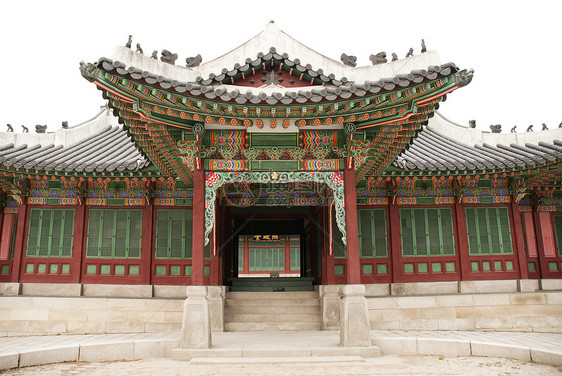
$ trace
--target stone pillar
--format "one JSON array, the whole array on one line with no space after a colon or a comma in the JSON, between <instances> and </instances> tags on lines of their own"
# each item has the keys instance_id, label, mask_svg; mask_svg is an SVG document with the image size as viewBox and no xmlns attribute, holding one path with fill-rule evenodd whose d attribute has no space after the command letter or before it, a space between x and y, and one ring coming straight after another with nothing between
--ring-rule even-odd
<instances>
[{"instance_id":1,"label":"stone pillar","mask_svg":"<svg viewBox=\"0 0 562 376\"><path fill-rule=\"evenodd\" d=\"M181 341L180 346L183 348L210 348L212 343L211 338L211 324L209 306L207 299L207 286L187 286L187 298L184 303Z\"/></svg>"},{"instance_id":2,"label":"stone pillar","mask_svg":"<svg viewBox=\"0 0 562 376\"><path fill-rule=\"evenodd\" d=\"M334 330L340 328L340 297L338 291L339 287L336 285L326 285L320 286L321 298L322 320L322 330Z\"/></svg>"},{"instance_id":3,"label":"stone pillar","mask_svg":"<svg viewBox=\"0 0 562 376\"><path fill-rule=\"evenodd\" d=\"M344 285L340 287L340 294L342 298L340 302L340 346L349 347L367 347L371 346L370 326L367 302L365 295L365 285Z\"/></svg>"},{"instance_id":4,"label":"stone pillar","mask_svg":"<svg viewBox=\"0 0 562 376\"><path fill-rule=\"evenodd\" d=\"M225 294L225 286L208 286L208 295L207 297L210 315L210 319L211 329L212 332L224 332L224 316Z\"/></svg>"}]
</instances>

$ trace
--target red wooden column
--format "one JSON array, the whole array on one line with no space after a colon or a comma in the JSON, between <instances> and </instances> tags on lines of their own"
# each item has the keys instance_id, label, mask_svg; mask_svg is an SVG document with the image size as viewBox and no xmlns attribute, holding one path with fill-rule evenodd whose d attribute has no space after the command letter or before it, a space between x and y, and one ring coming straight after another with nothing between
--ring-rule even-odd
<instances>
[{"instance_id":1,"label":"red wooden column","mask_svg":"<svg viewBox=\"0 0 562 376\"><path fill-rule=\"evenodd\" d=\"M345 212L347 245L346 266L347 284L361 284L361 276L359 252L358 227L357 212L356 187L355 184L355 171L353 167L349 168L346 166L344 173L344 190Z\"/></svg>"},{"instance_id":2,"label":"red wooden column","mask_svg":"<svg viewBox=\"0 0 562 376\"><path fill-rule=\"evenodd\" d=\"M194 169L193 178L193 219L192 223L193 227L192 236L192 285L204 285L204 245L205 223L205 171L201 168L199 169Z\"/></svg>"},{"instance_id":3,"label":"red wooden column","mask_svg":"<svg viewBox=\"0 0 562 376\"><path fill-rule=\"evenodd\" d=\"M87 233L85 221L85 199L82 204L75 206L74 229L73 233L72 256L71 270L72 276L72 281L75 283L79 283L81 278L82 272L83 249L84 239Z\"/></svg>"},{"instance_id":4,"label":"red wooden column","mask_svg":"<svg viewBox=\"0 0 562 376\"><path fill-rule=\"evenodd\" d=\"M291 260L290 255L291 257L290 250L290 236L286 235L288 236L284 236L285 241L284 248L284 272L288 274L291 272Z\"/></svg>"},{"instance_id":5,"label":"red wooden column","mask_svg":"<svg viewBox=\"0 0 562 376\"><path fill-rule=\"evenodd\" d=\"M390 247L391 254L392 272L392 282L400 282L403 271L400 263L401 253L401 242L400 223L399 210L398 205L395 204L392 197L389 197L389 206L390 238L391 242Z\"/></svg>"},{"instance_id":6,"label":"red wooden column","mask_svg":"<svg viewBox=\"0 0 562 376\"><path fill-rule=\"evenodd\" d=\"M243 245L244 243L243 258L243 273L248 275L249 271L249 243L248 236L247 238L245 235ZM238 268L238 264L233 267ZM238 249L236 246L235 248L238 253Z\"/></svg>"},{"instance_id":7,"label":"red wooden column","mask_svg":"<svg viewBox=\"0 0 562 376\"><path fill-rule=\"evenodd\" d=\"M26 230L27 220L27 197L22 197L23 203L19 207L17 228L15 237L14 254L12 277L12 282L18 282L20 274L21 266L21 260L23 256L24 248L24 239L27 232Z\"/></svg>"},{"instance_id":8,"label":"red wooden column","mask_svg":"<svg viewBox=\"0 0 562 376\"><path fill-rule=\"evenodd\" d=\"M222 238L223 233L218 229L223 229L223 223L222 225L223 217L222 213L223 211L223 207L219 205L217 199L216 206L216 216L215 227L212 232L213 242L211 242L210 265L210 286L220 286L220 264L219 264L221 249L223 243Z\"/></svg>"},{"instance_id":9,"label":"red wooden column","mask_svg":"<svg viewBox=\"0 0 562 376\"><path fill-rule=\"evenodd\" d=\"M511 210L512 220L512 224L515 234L514 233L515 245L515 252L517 252L517 260L519 265L520 277L522 279L528 279L528 271L526 258L524 244L524 240L522 228L522 224L519 206L514 196L512 196Z\"/></svg>"},{"instance_id":10,"label":"red wooden column","mask_svg":"<svg viewBox=\"0 0 562 376\"><path fill-rule=\"evenodd\" d=\"M143 208L142 221L142 229L141 252L141 268L140 272L141 278L141 284L151 284L152 245L154 244L153 235L154 207L152 198L147 198L147 202Z\"/></svg>"},{"instance_id":11,"label":"red wooden column","mask_svg":"<svg viewBox=\"0 0 562 376\"><path fill-rule=\"evenodd\" d=\"M331 206L326 206L324 210L323 220L324 228L329 230L325 231L323 235L324 243L323 251L324 259L323 264L325 269L323 274L324 278L324 284L331 285L336 284L335 279L335 258L333 252L333 227L329 227L332 223L330 217L334 216L333 211ZM332 237L329 235L332 234Z\"/></svg>"},{"instance_id":12,"label":"red wooden column","mask_svg":"<svg viewBox=\"0 0 562 376\"><path fill-rule=\"evenodd\" d=\"M461 274L461 280L468 280L470 272L469 251L468 235L467 231L466 218L465 205L459 201L459 197L455 197L455 204L456 226L455 231L457 236L455 240L458 240L458 254L459 266Z\"/></svg>"},{"instance_id":13,"label":"red wooden column","mask_svg":"<svg viewBox=\"0 0 562 376\"><path fill-rule=\"evenodd\" d=\"M545 278L545 276L548 272L548 266L547 261L545 257L545 248L543 235L541 227L542 227L540 213L537 207L533 206L533 220L534 224L535 236L537 244L537 252L539 261L539 265L541 278Z\"/></svg>"},{"instance_id":14,"label":"red wooden column","mask_svg":"<svg viewBox=\"0 0 562 376\"><path fill-rule=\"evenodd\" d=\"M16 214L4 214L3 212L3 217L1 234L0 241L0 259L5 260L10 259L12 246L14 240L13 237L13 233ZM4 208L1 209L4 210Z\"/></svg>"}]
</instances>

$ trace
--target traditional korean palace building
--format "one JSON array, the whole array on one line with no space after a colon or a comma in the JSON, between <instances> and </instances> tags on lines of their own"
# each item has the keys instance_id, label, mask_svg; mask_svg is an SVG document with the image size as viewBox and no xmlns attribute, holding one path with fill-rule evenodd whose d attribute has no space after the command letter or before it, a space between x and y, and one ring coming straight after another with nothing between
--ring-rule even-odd
<instances>
[{"instance_id":1,"label":"traditional korean palace building","mask_svg":"<svg viewBox=\"0 0 562 376\"><path fill-rule=\"evenodd\" d=\"M304 46L269 23L264 32L217 59L187 67L155 59L121 46L110 57L81 65L81 74L108 100L108 107L86 123L44 134L0 133L1 232L0 282L45 283L233 286L240 289L291 289L299 279L315 285L562 278L562 130L556 129L531 133L495 134L456 125L436 112L448 96L471 82L472 71L461 70L453 63L442 64L434 50L373 66L353 67L328 58ZM261 277L267 277L280 275L277 287L268 286Z\"/></svg>"}]
</instances>

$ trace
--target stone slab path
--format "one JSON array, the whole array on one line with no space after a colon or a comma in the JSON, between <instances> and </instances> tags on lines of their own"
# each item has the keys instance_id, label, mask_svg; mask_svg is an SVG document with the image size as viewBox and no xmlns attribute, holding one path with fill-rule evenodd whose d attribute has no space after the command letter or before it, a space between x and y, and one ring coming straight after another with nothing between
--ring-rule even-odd
<instances>
[{"instance_id":1,"label":"stone slab path","mask_svg":"<svg viewBox=\"0 0 562 376\"><path fill-rule=\"evenodd\" d=\"M490 332L451 331L382 331L371 331L373 344L380 349L381 358L372 358L369 354L353 353L339 346L339 331L279 332L229 332L213 334L213 348L193 358L193 364L184 361L176 364L189 364L193 367L241 367L253 365L257 367L280 363L289 368L295 364L302 363L309 367L319 366L319 356L325 356L326 364L341 365L343 371L346 366L362 369L378 359L391 357L403 359L423 358L427 355L433 355L432 359L446 359L453 362L452 357L483 357L518 360L522 365L531 362L562 366L562 333ZM170 359L179 344L179 333L162 333L154 334L141 333L135 334L73 335L14 337L0 337L0 370L64 362L99 362L123 360L129 361L143 359L139 364L147 360L175 364L180 361ZM293 358L282 361L275 361L278 357ZM214 361L206 361L210 356ZM240 362L240 358L245 358L245 362Z\"/></svg>"}]
</instances>

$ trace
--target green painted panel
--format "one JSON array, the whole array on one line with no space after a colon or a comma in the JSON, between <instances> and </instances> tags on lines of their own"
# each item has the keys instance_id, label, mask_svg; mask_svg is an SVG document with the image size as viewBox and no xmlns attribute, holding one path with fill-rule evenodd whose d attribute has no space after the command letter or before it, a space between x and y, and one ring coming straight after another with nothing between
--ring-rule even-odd
<instances>
[{"instance_id":1,"label":"green painted panel","mask_svg":"<svg viewBox=\"0 0 562 376\"><path fill-rule=\"evenodd\" d=\"M179 276L181 271L180 266L171 266L170 269L170 275L177 276Z\"/></svg>"},{"instance_id":2,"label":"green painted panel","mask_svg":"<svg viewBox=\"0 0 562 376\"><path fill-rule=\"evenodd\" d=\"M49 269L49 273L52 274L57 274L58 272L58 264L50 264Z\"/></svg>"},{"instance_id":3,"label":"green painted panel","mask_svg":"<svg viewBox=\"0 0 562 376\"><path fill-rule=\"evenodd\" d=\"M125 265L115 265L115 275L124 275L125 273Z\"/></svg>"},{"instance_id":4,"label":"green painted panel","mask_svg":"<svg viewBox=\"0 0 562 376\"><path fill-rule=\"evenodd\" d=\"M474 271L479 271L479 263L477 262L471 262L471 270Z\"/></svg>"},{"instance_id":5,"label":"green painted panel","mask_svg":"<svg viewBox=\"0 0 562 376\"><path fill-rule=\"evenodd\" d=\"M206 276L210 275L210 267L208 266L204 266L204 275Z\"/></svg>"},{"instance_id":6,"label":"green painted panel","mask_svg":"<svg viewBox=\"0 0 562 376\"><path fill-rule=\"evenodd\" d=\"M0 274L9 274L9 269L10 271L9 265L2 265Z\"/></svg>"},{"instance_id":7,"label":"green painted panel","mask_svg":"<svg viewBox=\"0 0 562 376\"><path fill-rule=\"evenodd\" d=\"M557 271L558 269L557 263L555 262L549 262L549 270L552 271Z\"/></svg>"},{"instance_id":8,"label":"green painted panel","mask_svg":"<svg viewBox=\"0 0 562 376\"><path fill-rule=\"evenodd\" d=\"M474 255L505 254L513 254L512 240L509 215L509 211L507 207L467 207L465 209L469 248L469 254Z\"/></svg>"},{"instance_id":9,"label":"green painted panel","mask_svg":"<svg viewBox=\"0 0 562 376\"><path fill-rule=\"evenodd\" d=\"M533 262L528 262L528 271L534 271L536 270L535 265Z\"/></svg>"},{"instance_id":10,"label":"green painted panel","mask_svg":"<svg viewBox=\"0 0 562 376\"><path fill-rule=\"evenodd\" d=\"M290 171L299 169L298 160L254 160L250 162L250 169L253 171L261 171L265 170L280 171Z\"/></svg>"},{"instance_id":11,"label":"green painted panel","mask_svg":"<svg viewBox=\"0 0 562 376\"><path fill-rule=\"evenodd\" d=\"M442 272L442 267L441 263L434 263L430 264L432 265L432 272Z\"/></svg>"},{"instance_id":12,"label":"green painted panel","mask_svg":"<svg viewBox=\"0 0 562 376\"><path fill-rule=\"evenodd\" d=\"M404 272L407 273L414 273L414 264L410 263L406 263L408 264L404 264Z\"/></svg>"},{"instance_id":13,"label":"green painted panel","mask_svg":"<svg viewBox=\"0 0 562 376\"><path fill-rule=\"evenodd\" d=\"M453 255L455 254L452 212L450 208L401 208L400 213L401 243L403 256L422 256L420 257Z\"/></svg>"},{"instance_id":14,"label":"green painted panel","mask_svg":"<svg viewBox=\"0 0 562 376\"><path fill-rule=\"evenodd\" d=\"M344 273L344 266L342 265L335 265L334 267L334 271L336 275L343 275Z\"/></svg>"},{"instance_id":15,"label":"green painted panel","mask_svg":"<svg viewBox=\"0 0 562 376\"><path fill-rule=\"evenodd\" d=\"M71 257L72 251L74 224L74 209L47 209L31 208L29 216L29 222L28 235L26 249L26 255L32 257Z\"/></svg>"},{"instance_id":16,"label":"green painted panel","mask_svg":"<svg viewBox=\"0 0 562 376\"><path fill-rule=\"evenodd\" d=\"M166 266L163 266L159 265L161 266L156 266L156 275L166 275Z\"/></svg>"},{"instance_id":17,"label":"green painted panel","mask_svg":"<svg viewBox=\"0 0 562 376\"><path fill-rule=\"evenodd\" d=\"M38 264L38 268L37 273L42 274L46 273L46 264Z\"/></svg>"},{"instance_id":18,"label":"green painted panel","mask_svg":"<svg viewBox=\"0 0 562 376\"><path fill-rule=\"evenodd\" d=\"M192 266L186 266L185 269L185 275L187 276L191 276L192 274Z\"/></svg>"},{"instance_id":19,"label":"green painted panel","mask_svg":"<svg viewBox=\"0 0 562 376\"><path fill-rule=\"evenodd\" d=\"M449 262L445 263L445 268L446 272L455 272L456 268L455 263L453 262Z\"/></svg>"},{"instance_id":20,"label":"green painted panel","mask_svg":"<svg viewBox=\"0 0 562 376\"><path fill-rule=\"evenodd\" d=\"M377 274L387 274L387 265L385 264L377 264Z\"/></svg>"},{"instance_id":21,"label":"green painted panel","mask_svg":"<svg viewBox=\"0 0 562 376\"><path fill-rule=\"evenodd\" d=\"M191 259L192 255L192 210L188 210L178 209L174 210L168 209L158 209L157 211L155 241L155 258L160 259Z\"/></svg>"},{"instance_id":22,"label":"green painted panel","mask_svg":"<svg viewBox=\"0 0 562 376\"><path fill-rule=\"evenodd\" d=\"M418 272L421 273L427 273L428 271L428 267L427 263L420 263L416 266L418 266Z\"/></svg>"},{"instance_id":23,"label":"green painted panel","mask_svg":"<svg viewBox=\"0 0 562 376\"><path fill-rule=\"evenodd\" d=\"M101 265L100 268L100 274L103 275L107 275L111 274L111 265Z\"/></svg>"},{"instance_id":24,"label":"green painted panel","mask_svg":"<svg viewBox=\"0 0 562 376\"><path fill-rule=\"evenodd\" d=\"M97 266L95 265L87 265L86 268L86 274L96 274L97 270Z\"/></svg>"},{"instance_id":25,"label":"green painted panel","mask_svg":"<svg viewBox=\"0 0 562 376\"><path fill-rule=\"evenodd\" d=\"M69 274L70 272L70 265L68 264L62 264L61 273L64 274Z\"/></svg>"},{"instance_id":26,"label":"green painted panel","mask_svg":"<svg viewBox=\"0 0 562 376\"><path fill-rule=\"evenodd\" d=\"M86 257L117 258L140 258L140 253L142 237L142 209L89 209L88 214L88 227Z\"/></svg>"},{"instance_id":27,"label":"green painted panel","mask_svg":"<svg viewBox=\"0 0 562 376\"><path fill-rule=\"evenodd\" d=\"M358 209L358 225L359 239L360 257L363 258L384 257L388 257L388 246L386 222L386 211L383 209Z\"/></svg>"},{"instance_id":28,"label":"green painted panel","mask_svg":"<svg viewBox=\"0 0 562 376\"><path fill-rule=\"evenodd\" d=\"M373 274L373 265L369 264L367 265L363 265L362 268L363 274L369 275Z\"/></svg>"},{"instance_id":29,"label":"green painted panel","mask_svg":"<svg viewBox=\"0 0 562 376\"><path fill-rule=\"evenodd\" d=\"M290 251L290 270L293 271L299 271L300 269L300 248L291 248Z\"/></svg>"},{"instance_id":30,"label":"green painted panel","mask_svg":"<svg viewBox=\"0 0 562 376\"><path fill-rule=\"evenodd\" d=\"M129 268L129 275L138 275L139 273L139 266L137 265L130 265Z\"/></svg>"},{"instance_id":31,"label":"green painted panel","mask_svg":"<svg viewBox=\"0 0 562 376\"><path fill-rule=\"evenodd\" d=\"M249 133L249 137L250 147L295 147L299 145L298 133Z\"/></svg>"},{"instance_id":32,"label":"green painted panel","mask_svg":"<svg viewBox=\"0 0 562 376\"><path fill-rule=\"evenodd\" d=\"M33 273L34 271L34 264L32 263L28 263L26 266L26 273Z\"/></svg>"},{"instance_id":33,"label":"green painted panel","mask_svg":"<svg viewBox=\"0 0 562 376\"><path fill-rule=\"evenodd\" d=\"M501 271L502 269L502 262L500 261L495 261L494 264L494 270L497 271Z\"/></svg>"},{"instance_id":34,"label":"green painted panel","mask_svg":"<svg viewBox=\"0 0 562 376\"><path fill-rule=\"evenodd\" d=\"M511 261L506 261L505 263L505 267L507 271L511 271L515 270L513 268L513 262Z\"/></svg>"},{"instance_id":35,"label":"green painted panel","mask_svg":"<svg viewBox=\"0 0 562 376\"><path fill-rule=\"evenodd\" d=\"M490 262L482 262L482 271L490 271L491 269Z\"/></svg>"}]
</instances>

